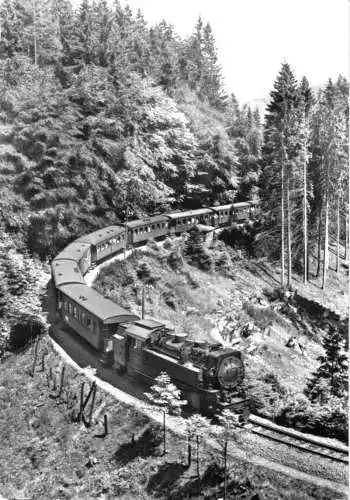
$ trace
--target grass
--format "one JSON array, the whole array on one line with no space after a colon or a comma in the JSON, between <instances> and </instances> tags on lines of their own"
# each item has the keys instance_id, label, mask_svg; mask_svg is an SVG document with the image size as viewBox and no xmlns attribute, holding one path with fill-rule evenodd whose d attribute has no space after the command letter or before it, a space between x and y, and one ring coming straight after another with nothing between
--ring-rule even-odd
<instances>
[{"instance_id":1,"label":"grass","mask_svg":"<svg viewBox=\"0 0 350 500\"><path fill-rule=\"evenodd\" d=\"M141 314L142 283L135 272L142 264L148 269L153 286L146 294L145 315L171 322L176 331L188 333L188 339L212 341L227 341L238 340L245 359L246 379L249 395L255 398L254 411L268 418L272 418L270 405L268 401L271 387L267 387L268 391L260 396L262 386L266 389L265 376L274 375L283 389L278 390L279 414L292 398L303 394L307 379L318 366L317 357L323 352L321 342L327 319L314 317L313 312L276 301L272 293L279 280L277 267L260 260L244 258L221 242L217 242L208 250L214 262L222 262L220 256L225 255L225 266L217 268L214 272L205 272L190 264L185 258L177 259L175 267L169 255L181 255L185 244L183 239L167 239L163 246L158 247L151 243L145 251L136 251L131 259L105 268L93 285L100 291L130 306L135 314ZM286 347L291 338L295 339L296 347ZM249 330L247 335L240 333Z\"/></svg>"},{"instance_id":2,"label":"grass","mask_svg":"<svg viewBox=\"0 0 350 500\"><path fill-rule=\"evenodd\" d=\"M40 361L32 378L27 374L32 366L33 346L21 353L9 357L0 364L0 434L1 443L0 466L0 490L6 498L24 498L32 500L75 499L150 499L217 498L223 495L223 479L221 465L217 454L204 447L200 458L202 496L197 496L197 480L195 476L195 462L189 470L186 465L186 443L179 437L170 432L168 436L168 454L164 457L162 453L160 428L133 408L117 401L98 388L91 428L76 420L76 412L79 406L80 382L88 383L83 374L66 365L64 386L61 398L57 398L62 363L47 337L39 343L39 361L43 352L47 351L45 370L41 371ZM230 459L229 498L251 498L255 493L272 500L294 498L297 491L300 499L316 499L343 498L332 490L318 487L259 466L254 466L241 459ZM103 438L103 414L108 414L109 434ZM56 381L56 388L49 376L50 369Z\"/></svg>"},{"instance_id":3,"label":"grass","mask_svg":"<svg viewBox=\"0 0 350 500\"><path fill-rule=\"evenodd\" d=\"M282 321L264 295L264 291L267 287L268 276L255 271L255 264L241 260L232 260L229 272L221 274L204 272L184 262L180 268L173 270L167 263L167 257L179 243L175 241L167 241L164 248L156 250L151 247L146 252L138 252L125 263L119 262L103 269L94 284L97 289L110 296L128 300L134 313L141 314L142 282L135 277L127 284L124 280L122 288L119 284L119 276L131 275L131 271L142 263L146 263L154 277L160 278L151 290L146 292L146 315L169 321L177 331L186 332L190 338L213 341L213 332L226 339L238 338L241 342L241 347L247 354L246 369L252 379L258 375L273 370L284 384L301 392L304 387L306 378L316 366L316 358L321 352L319 340L316 335L312 338L303 334L286 318ZM240 337L239 328L248 323L254 323L260 326L253 335L245 339ZM291 335L295 335L303 344L305 352L301 353L285 346ZM261 307L253 297L261 297L265 302L265 307Z\"/></svg>"}]
</instances>

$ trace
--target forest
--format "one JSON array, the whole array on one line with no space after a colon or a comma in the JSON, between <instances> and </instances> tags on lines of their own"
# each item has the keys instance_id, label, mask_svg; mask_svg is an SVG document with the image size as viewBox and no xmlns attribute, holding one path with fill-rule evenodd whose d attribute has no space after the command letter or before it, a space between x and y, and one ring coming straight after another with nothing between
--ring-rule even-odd
<instances>
[{"instance_id":1,"label":"forest","mask_svg":"<svg viewBox=\"0 0 350 500\"><path fill-rule=\"evenodd\" d=\"M103 225L175 208L195 207L259 198L263 207L262 224L255 235L255 252L281 262L281 285L291 285L292 272L303 273L306 283L310 254L317 260L317 276L322 272L323 288L327 286L330 243L335 242L338 270L340 252L346 252L348 193L348 82L341 74L336 81L329 81L316 91L311 88L306 76L298 83L287 61L283 63L272 88L265 117L226 92L214 37L210 24L199 17L191 35L182 39L166 20L150 28L139 10L136 14L116 1L111 7L105 0L92 1L84 0L76 10L68 0L4 0L1 5L0 91L0 224L18 246L43 259L51 258L60 249L79 235Z\"/></svg>"}]
</instances>

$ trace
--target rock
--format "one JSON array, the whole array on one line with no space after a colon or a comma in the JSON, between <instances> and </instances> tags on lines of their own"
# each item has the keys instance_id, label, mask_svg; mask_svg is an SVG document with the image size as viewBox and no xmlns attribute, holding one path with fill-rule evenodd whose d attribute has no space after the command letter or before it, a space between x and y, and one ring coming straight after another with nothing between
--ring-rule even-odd
<instances>
[{"instance_id":1,"label":"rock","mask_svg":"<svg viewBox=\"0 0 350 500\"><path fill-rule=\"evenodd\" d=\"M290 337L285 345L290 348L295 348L296 346L296 338L292 336L293 337Z\"/></svg>"},{"instance_id":2,"label":"rock","mask_svg":"<svg viewBox=\"0 0 350 500\"><path fill-rule=\"evenodd\" d=\"M74 482L71 478L66 475L62 475L60 479L62 486L67 487L71 486Z\"/></svg>"},{"instance_id":3,"label":"rock","mask_svg":"<svg viewBox=\"0 0 350 500\"><path fill-rule=\"evenodd\" d=\"M85 469L81 467L77 469L76 468L75 474L76 472L77 477L80 479L84 477L85 475Z\"/></svg>"},{"instance_id":4,"label":"rock","mask_svg":"<svg viewBox=\"0 0 350 500\"><path fill-rule=\"evenodd\" d=\"M89 456L89 458L86 464L86 467L89 468L90 468L97 464L97 459L95 457L91 456Z\"/></svg>"}]
</instances>

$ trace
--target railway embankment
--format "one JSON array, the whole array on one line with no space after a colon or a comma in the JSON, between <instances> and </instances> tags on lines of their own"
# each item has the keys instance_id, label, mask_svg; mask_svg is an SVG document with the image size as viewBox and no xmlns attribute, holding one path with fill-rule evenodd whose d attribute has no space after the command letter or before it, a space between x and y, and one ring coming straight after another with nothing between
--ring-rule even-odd
<instances>
[{"instance_id":1,"label":"railway embankment","mask_svg":"<svg viewBox=\"0 0 350 500\"><path fill-rule=\"evenodd\" d=\"M195 462L189 470L186 464L187 443L183 435L179 433L181 418L169 417L168 453L165 457L161 455L160 414L154 410L149 411L139 398L100 379L91 367L82 368L67 354L68 344L63 350L46 337L39 342L38 364L33 377L27 375L33 364L33 346L0 364L1 422L7 423L2 428L2 453L0 459L0 489L5 498L51 499L56 498L111 498L127 496L134 498L167 498L170 491L173 498L184 498L185 494L192 492L194 499L197 483L193 476L196 466ZM272 444L264 438L246 433L239 442L229 447L229 493L233 496L244 493L248 499L255 494L284 499L294 491L300 491L300 498L334 499L346 498L346 467L324 459L310 463L308 457L297 452L295 456L288 446ZM202 494L216 497L222 493L223 483L220 448L211 439L201 448L200 465ZM90 427L76 420L82 381L85 385L85 397L93 381L98 385ZM108 415L108 434L103 437L103 416ZM60 385L63 364L65 369L62 391ZM84 412L88 421L91 399ZM45 363L42 371L41 360L45 352ZM304 462L305 472L299 467ZM211 475L216 470L215 482ZM283 461L289 457L289 465Z\"/></svg>"}]
</instances>

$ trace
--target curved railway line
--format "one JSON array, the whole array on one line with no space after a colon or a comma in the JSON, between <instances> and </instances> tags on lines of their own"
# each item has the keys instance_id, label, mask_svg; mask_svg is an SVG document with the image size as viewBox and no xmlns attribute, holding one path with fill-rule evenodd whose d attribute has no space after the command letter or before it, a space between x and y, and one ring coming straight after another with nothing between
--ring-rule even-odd
<instances>
[{"instance_id":1,"label":"curved railway line","mask_svg":"<svg viewBox=\"0 0 350 500\"><path fill-rule=\"evenodd\" d=\"M349 464L349 447L341 444L334 444L326 441L321 437L307 435L293 429L277 425L268 420L252 414L249 418L249 428L250 432L270 440L284 444L304 452L323 457L339 463ZM124 259L122 254L93 267L96 269L90 269L86 276L86 279L90 286L100 268L116 259Z\"/></svg>"},{"instance_id":2,"label":"curved railway line","mask_svg":"<svg viewBox=\"0 0 350 500\"><path fill-rule=\"evenodd\" d=\"M316 437L309 436L295 430L276 425L269 421L258 417L252 414L249 418L249 425L250 431L271 440L282 443L309 453L325 457L337 462L348 463L348 455L349 451L347 446L339 444L333 444L322 442Z\"/></svg>"}]
</instances>

